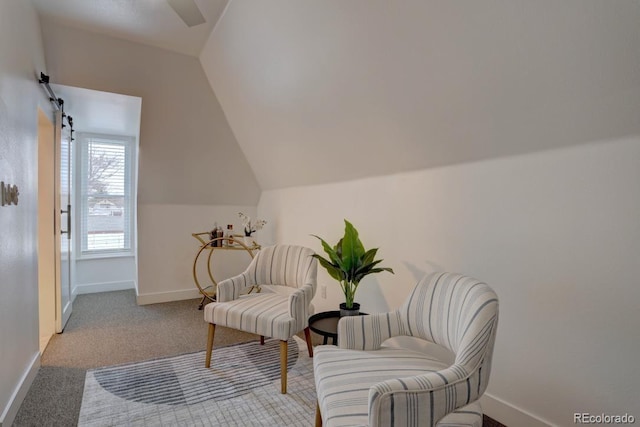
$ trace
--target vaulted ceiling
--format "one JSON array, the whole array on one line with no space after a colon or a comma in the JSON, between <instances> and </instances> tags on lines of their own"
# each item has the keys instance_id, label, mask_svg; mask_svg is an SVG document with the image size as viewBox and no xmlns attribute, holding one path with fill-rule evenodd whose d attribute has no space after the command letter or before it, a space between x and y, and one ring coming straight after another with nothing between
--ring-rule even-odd
<instances>
[{"instance_id":1,"label":"vaulted ceiling","mask_svg":"<svg viewBox=\"0 0 640 427\"><path fill-rule=\"evenodd\" d=\"M206 21L205 23L189 28L170 6L168 0L32 0L40 14L53 22L72 27L158 47L193 56L198 56L207 39L227 5L228 0L194 0ZM176 0L183 3L186 0Z\"/></svg>"},{"instance_id":2,"label":"vaulted ceiling","mask_svg":"<svg viewBox=\"0 0 640 427\"><path fill-rule=\"evenodd\" d=\"M199 57L238 141L263 189L338 181L531 152L638 133L640 129L640 5L638 1L562 0L488 0L475 2L440 0L324 0L273 0L266 2L232 0Z\"/></svg>"},{"instance_id":3,"label":"vaulted ceiling","mask_svg":"<svg viewBox=\"0 0 640 427\"><path fill-rule=\"evenodd\" d=\"M635 0L602 1L598 0L489 0L478 2L439 0L271 0L267 2L246 0L196 0L207 19L206 27L186 29L162 0L34 0L41 13L62 23L198 56L233 132L262 189L269 189L346 180L538 151L640 133L640 4Z\"/></svg>"}]
</instances>

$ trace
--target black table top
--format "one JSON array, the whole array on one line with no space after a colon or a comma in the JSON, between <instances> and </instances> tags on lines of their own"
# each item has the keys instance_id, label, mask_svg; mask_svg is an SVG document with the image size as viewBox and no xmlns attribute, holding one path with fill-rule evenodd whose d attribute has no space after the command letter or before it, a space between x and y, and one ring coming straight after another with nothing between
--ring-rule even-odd
<instances>
[{"instance_id":1,"label":"black table top","mask_svg":"<svg viewBox=\"0 0 640 427\"><path fill-rule=\"evenodd\" d=\"M337 326L340 319L340 310L323 312L312 315L309 319L309 328L314 332L326 337L337 338ZM368 313L362 313L361 311L360 315L365 315Z\"/></svg>"}]
</instances>

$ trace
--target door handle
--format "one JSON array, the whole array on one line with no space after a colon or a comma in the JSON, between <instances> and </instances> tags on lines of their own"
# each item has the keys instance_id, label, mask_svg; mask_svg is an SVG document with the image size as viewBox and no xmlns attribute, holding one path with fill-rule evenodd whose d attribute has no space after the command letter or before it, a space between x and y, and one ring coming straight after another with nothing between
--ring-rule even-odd
<instances>
[{"instance_id":1,"label":"door handle","mask_svg":"<svg viewBox=\"0 0 640 427\"><path fill-rule=\"evenodd\" d=\"M67 214L67 230L61 230L61 234L67 234L67 239L70 240L71 238L71 206L69 203L67 206L67 210L61 210L61 214Z\"/></svg>"}]
</instances>

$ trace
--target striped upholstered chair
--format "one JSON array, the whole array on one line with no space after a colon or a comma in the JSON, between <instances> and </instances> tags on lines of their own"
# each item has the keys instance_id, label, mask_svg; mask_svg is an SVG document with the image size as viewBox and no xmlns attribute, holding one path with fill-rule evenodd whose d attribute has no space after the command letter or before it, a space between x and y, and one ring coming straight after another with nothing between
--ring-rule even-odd
<instances>
[{"instance_id":1,"label":"striped upholstered chair","mask_svg":"<svg viewBox=\"0 0 640 427\"><path fill-rule=\"evenodd\" d=\"M318 403L315 425L339 426L482 426L482 410L477 400L485 391L489 378L498 317L498 298L488 285L471 278L450 273L436 273L426 277L419 282L402 307L392 312L358 317L343 317L338 324L339 347L319 346L315 348L314 369ZM444 363L433 355L433 344L423 343L425 350L417 351L381 345L385 340L397 336L413 336L447 348L456 356L453 363Z\"/></svg>"},{"instance_id":2,"label":"striped upholstered chair","mask_svg":"<svg viewBox=\"0 0 640 427\"><path fill-rule=\"evenodd\" d=\"M311 304L317 288L317 261L310 255L314 253L311 249L299 246L277 245L262 249L252 261L246 271L239 275L219 282L217 292L217 302L213 302L205 306L204 313L205 321L209 322L209 328L205 366L209 369L210 365L216 324L260 335L262 344L265 336L280 339L281 385L281 393L286 393L287 385L287 361L288 339L304 329L309 355L313 355L308 322ZM261 292L246 294L247 290L256 285L261 288Z\"/></svg>"}]
</instances>

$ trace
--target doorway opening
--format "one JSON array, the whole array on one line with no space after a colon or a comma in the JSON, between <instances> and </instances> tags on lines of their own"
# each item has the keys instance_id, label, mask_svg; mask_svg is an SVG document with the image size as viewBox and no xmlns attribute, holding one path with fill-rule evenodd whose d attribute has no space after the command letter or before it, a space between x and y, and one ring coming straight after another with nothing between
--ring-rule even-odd
<instances>
[{"instance_id":1,"label":"doorway opening","mask_svg":"<svg viewBox=\"0 0 640 427\"><path fill-rule=\"evenodd\" d=\"M142 99L138 97L56 84L51 84L52 88L64 101L65 111L73 116L73 128L71 170L71 244L72 299L81 294L133 289L137 288L137 205L137 159Z\"/></svg>"}]
</instances>

